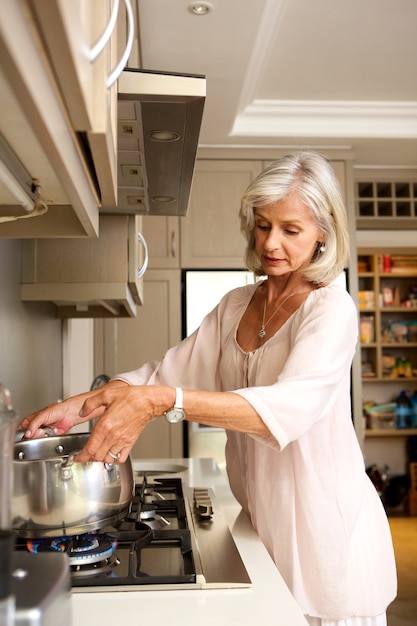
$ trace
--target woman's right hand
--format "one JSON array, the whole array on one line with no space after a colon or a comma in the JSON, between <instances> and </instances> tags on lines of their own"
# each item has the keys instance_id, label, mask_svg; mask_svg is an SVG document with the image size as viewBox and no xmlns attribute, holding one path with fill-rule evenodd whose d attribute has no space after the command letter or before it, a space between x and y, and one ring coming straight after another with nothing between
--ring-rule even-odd
<instances>
[{"instance_id":1,"label":"woman's right hand","mask_svg":"<svg viewBox=\"0 0 417 626\"><path fill-rule=\"evenodd\" d=\"M44 429L48 428L53 430L57 436L67 433L70 429L76 425L101 416L106 408L105 406L99 407L93 412L86 417L80 417L80 411L86 399L93 396L99 392L99 390L94 390L71 397L61 402L55 402L42 409L31 414L22 419L17 428L25 431L24 438L27 439L35 438L44 436ZM126 385L121 381L112 381L107 385L112 386Z\"/></svg>"}]
</instances>

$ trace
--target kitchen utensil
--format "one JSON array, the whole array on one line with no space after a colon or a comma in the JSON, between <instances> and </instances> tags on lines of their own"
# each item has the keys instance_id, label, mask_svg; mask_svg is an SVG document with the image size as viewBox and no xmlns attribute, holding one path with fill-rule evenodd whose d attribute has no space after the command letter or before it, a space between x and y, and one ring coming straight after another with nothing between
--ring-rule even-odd
<instances>
[{"instance_id":1,"label":"kitchen utensil","mask_svg":"<svg viewBox=\"0 0 417 626\"><path fill-rule=\"evenodd\" d=\"M14 445L14 488L11 500L12 526L20 537L35 537L65 535L74 535L98 529L124 516L129 507L133 496L134 484L133 472L130 457L124 464L111 464L99 462L78 463L73 461L75 453L83 448L89 437L89 433L67 435L20 441Z\"/></svg>"},{"instance_id":2,"label":"kitchen utensil","mask_svg":"<svg viewBox=\"0 0 417 626\"><path fill-rule=\"evenodd\" d=\"M15 600L12 590L12 559L14 543L14 537L11 531L0 530L0 560L1 564L0 573L0 622L1 626L14 626Z\"/></svg>"},{"instance_id":3,"label":"kitchen utensil","mask_svg":"<svg viewBox=\"0 0 417 626\"><path fill-rule=\"evenodd\" d=\"M10 504L12 477L13 444L17 425L18 414L13 410L10 391L4 385L0 383L0 528L5 529L10 529Z\"/></svg>"}]
</instances>

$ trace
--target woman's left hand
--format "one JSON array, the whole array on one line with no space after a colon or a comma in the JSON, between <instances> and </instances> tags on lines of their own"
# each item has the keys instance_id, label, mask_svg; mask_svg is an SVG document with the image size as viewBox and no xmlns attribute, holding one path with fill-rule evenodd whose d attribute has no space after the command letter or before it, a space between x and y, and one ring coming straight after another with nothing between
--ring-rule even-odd
<instances>
[{"instance_id":1,"label":"woman's left hand","mask_svg":"<svg viewBox=\"0 0 417 626\"><path fill-rule=\"evenodd\" d=\"M84 401L80 411L81 416L88 419L88 415L96 413L98 408L102 408L103 412L96 423L86 445L74 459L78 462L86 462L93 461L112 462L116 461L122 463L126 461L135 442L147 424L155 417L163 413L163 406L169 406L169 402L163 401L161 397L169 395L162 390L170 390L171 395L174 391L167 387L153 386L126 386L118 387L109 385L104 387ZM161 405L161 411L157 411Z\"/></svg>"}]
</instances>

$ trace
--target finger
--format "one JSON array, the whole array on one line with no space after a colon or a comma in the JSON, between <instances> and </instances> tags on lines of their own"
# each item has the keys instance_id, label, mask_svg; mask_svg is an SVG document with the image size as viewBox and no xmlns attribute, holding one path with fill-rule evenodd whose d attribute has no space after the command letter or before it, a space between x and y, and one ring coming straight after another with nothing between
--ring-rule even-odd
<instances>
[{"instance_id":1,"label":"finger","mask_svg":"<svg viewBox=\"0 0 417 626\"><path fill-rule=\"evenodd\" d=\"M22 422L22 428L25 432L24 433L24 438L27 439L45 437L45 432L43 427L46 427L44 419L39 417L34 419L25 425Z\"/></svg>"},{"instance_id":2,"label":"finger","mask_svg":"<svg viewBox=\"0 0 417 626\"><path fill-rule=\"evenodd\" d=\"M110 464L120 463L124 463L129 456L130 448L126 447L122 449L118 444L114 444L107 452L102 453L98 452L93 456L88 451L84 449L79 452L74 458L74 462L104 462Z\"/></svg>"},{"instance_id":3,"label":"finger","mask_svg":"<svg viewBox=\"0 0 417 626\"><path fill-rule=\"evenodd\" d=\"M37 412L28 416L21 420L18 426L18 429L31 431L34 430L31 426L32 422L36 419Z\"/></svg>"},{"instance_id":4,"label":"finger","mask_svg":"<svg viewBox=\"0 0 417 626\"><path fill-rule=\"evenodd\" d=\"M124 462L127 458L130 447L126 447L124 443L114 439L114 436L106 439L100 447L95 454L95 459L101 461L108 463L117 463Z\"/></svg>"},{"instance_id":5,"label":"finger","mask_svg":"<svg viewBox=\"0 0 417 626\"><path fill-rule=\"evenodd\" d=\"M54 435L56 434L55 429L48 428L47 431L42 428L37 429L37 430L32 432L32 438L36 439L40 438L44 438L50 436L51 436L51 432L52 430ZM23 437L24 439L28 438L26 435L26 430Z\"/></svg>"},{"instance_id":6,"label":"finger","mask_svg":"<svg viewBox=\"0 0 417 626\"><path fill-rule=\"evenodd\" d=\"M124 433L120 425L115 425L109 411L97 421L90 436L83 449L76 460L80 462L87 462L92 460L111 463L116 461L123 462L127 459L130 451L136 440L135 435Z\"/></svg>"},{"instance_id":7,"label":"finger","mask_svg":"<svg viewBox=\"0 0 417 626\"><path fill-rule=\"evenodd\" d=\"M106 399L106 393L103 391L98 391L96 394L92 395L85 399L81 407L79 414L82 417L92 417L96 414L102 414L104 410L108 407L109 402Z\"/></svg>"},{"instance_id":8,"label":"finger","mask_svg":"<svg viewBox=\"0 0 417 626\"><path fill-rule=\"evenodd\" d=\"M94 427L92 432L83 449L79 455L77 460L84 462L92 461L111 462L111 458L108 454L109 450L113 450L112 445L117 446L117 441L111 421L107 416L98 420ZM114 447L115 452L119 451L117 447Z\"/></svg>"},{"instance_id":9,"label":"finger","mask_svg":"<svg viewBox=\"0 0 417 626\"><path fill-rule=\"evenodd\" d=\"M35 437L37 432L41 429L49 427L56 421L55 412L59 413L59 409L62 403L53 403L44 408L29 415L21 421L21 426L25 431L25 437L30 438Z\"/></svg>"}]
</instances>

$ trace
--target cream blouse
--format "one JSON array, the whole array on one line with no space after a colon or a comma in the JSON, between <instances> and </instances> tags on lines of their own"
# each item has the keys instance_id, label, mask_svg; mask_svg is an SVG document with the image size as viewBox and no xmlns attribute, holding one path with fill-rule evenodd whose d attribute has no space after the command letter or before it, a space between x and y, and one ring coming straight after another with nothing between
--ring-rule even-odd
<instances>
[{"instance_id":1,"label":"cream blouse","mask_svg":"<svg viewBox=\"0 0 417 626\"><path fill-rule=\"evenodd\" d=\"M358 334L357 311L351 296L335 283L312 292L280 329L259 348L247 354L237 344L236 335L239 322L253 295L256 285L250 285L230 291L205 319L195 333L167 352L161 361L146 364L137 370L116 376L130 384L166 384L185 388L236 392L245 398L257 411L272 433L271 437L257 437L228 431L226 453L227 469L231 487L237 499L250 516L253 524L304 614L335 620L355 616L371 616L383 613L396 594L396 571L390 530L379 496L366 474L362 455L352 423L350 397L350 370Z\"/></svg>"}]
</instances>

